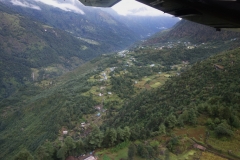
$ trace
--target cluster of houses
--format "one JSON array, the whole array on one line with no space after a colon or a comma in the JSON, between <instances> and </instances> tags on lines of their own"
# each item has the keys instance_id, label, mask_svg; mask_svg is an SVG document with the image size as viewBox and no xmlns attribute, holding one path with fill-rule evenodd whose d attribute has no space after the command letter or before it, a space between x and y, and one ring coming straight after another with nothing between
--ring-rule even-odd
<instances>
[{"instance_id":1,"label":"cluster of houses","mask_svg":"<svg viewBox=\"0 0 240 160\"><path fill-rule=\"evenodd\" d=\"M182 45L186 47L188 48L186 49L193 49L197 47L197 45L190 44L192 43L190 42L184 42L178 41L177 43L173 42L168 42L164 45L157 47L153 48L156 50L162 50L164 48L169 48L170 49L180 45Z\"/></svg>"},{"instance_id":2,"label":"cluster of houses","mask_svg":"<svg viewBox=\"0 0 240 160\"><path fill-rule=\"evenodd\" d=\"M126 54L130 52L128 50L124 50L119 52L118 51L118 55L121 57L126 57Z\"/></svg>"},{"instance_id":3,"label":"cluster of houses","mask_svg":"<svg viewBox=\"0 0 240 160\"><path fill-rule=\"evenodd\" d=\"M101 97L105 95L103 93L99 93L98 96ZM112 92L107 92L108 95L112 95Z\"/></svg>"},{"instance_id":4,"label":"cluster of houses","mask_svg":"<svg viewBox=\"0 0 240 160\"><path fill-rule=\"evenodd\" d=\"M108 78L106 74L106 72L104 72L102 73L103 79L100 79L100 81L104 81L108 80Z\"/></svg>"},{"instance_id":5,"label":"cluster of houses","mask_svg":"<svg viewBox=\"0 0 240 160\"><path fill-rule=\"evenodd\" d=\"M109 69L111 70L109 71L113 72L117 67L113 67Z\"/></svg>"}]
</instances>

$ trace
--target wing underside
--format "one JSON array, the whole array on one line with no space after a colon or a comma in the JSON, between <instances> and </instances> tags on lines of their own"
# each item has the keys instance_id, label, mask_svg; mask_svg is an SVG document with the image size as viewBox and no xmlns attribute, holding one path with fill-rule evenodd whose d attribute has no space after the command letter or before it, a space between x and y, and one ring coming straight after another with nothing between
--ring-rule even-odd
<instances>
[{"instance_id":1,"label":"wing underside","mask_svg":"<svg viewBox=\"0 0 240 160\"><path fill-rule=\"evenodd\" d=\"M90 6L101 7L111 7L120 1L122 0L79 0L80 2L86 6Z\"/></svg>"},{"instance_id":2,"label":"wing underside","mask_svg":"<svg viewBox=\"0 0 240 160\"><path fill-rule=\"evenodd\" d=\"M217 29L221 29L222 28L227 29L240 28L240 4L239 0L136 0L147 5L153 7L166 13L192 21L213 27Z\"/></svg>"},{"instance_id":3,"label":"wing underside","mask_svg":"<svg viewBox=\"0 0 240 160\"><path fill-rule=\"evenodd\" d=\"M142 3L162 11L171 15L202 24L216 28L217 30L224 29L235 29L240 30L240 0L136 0ZM78 0L87 6L106 7L110 7L122 0Z\"/></svg>"}]
</instances>

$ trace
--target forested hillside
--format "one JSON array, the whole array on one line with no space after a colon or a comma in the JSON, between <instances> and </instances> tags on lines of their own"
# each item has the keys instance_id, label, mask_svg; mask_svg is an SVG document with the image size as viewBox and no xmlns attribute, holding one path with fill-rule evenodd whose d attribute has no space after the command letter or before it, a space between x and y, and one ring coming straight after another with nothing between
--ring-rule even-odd
<instances>
[{"instance_id":1,"label":"forested hillside","mask_svg":"<svg viewBox=\"0 0 240 160\"><path fill-rule=\"evenodd\" d=\"M77 67L84 62L89 60L103 53L107 53L105 47L96 42L84 39L74 37L70 34L60 30L33 20L27 17L21 16L2 5L0 5L0 16L1 20L0 25L0 53L1 83L0 99L7 97L13 93L18 87L28 82L45 79L60 75Z\"/></svg>"},{"instance_id":2,"label":"forested hillside","mask_svg":"<svg viewBox=\"0 0 240 160\"><path fill-rule=\"evenodd\" d=\"M222 137L234 137L239 119L237 106L238 100L237 92L238 88L237 71L239 66L237 62L239 49L214 56L193 66L189 65L202 58L198 55L209 56L223 49L221 45L211 48L211 43L191 50L186 47L180 46L158 50L148 48L122 52L115 55L104 55L86 64L74 71L55 79L51 79L37 82L33 85L23 87L14 95L1 102L0 146L2 151L0 157L6 159L10 158L25 147L33 155L41 159L60 159L72 155L79 155L103 147L112 147L118 144L124 148L131 146L129 141L146 140L151 137L161 136L167 133L175 133L174 128L183 127L199 127L210 132L212 138L216 134ZM145 145L141 143L136 146L150 149L145 154L137 153L133 156L148 157L159 157L159 152L154 141L154 145ZM171 134L167 134L167 140L173 138L171 149L169 141L161 141L161 145L176 155L174 148L179 146L175 144L175 140L180 140L180 136L176 139ZM236 43L232 41L227 43L225 49L230 47ZM62 134L64 130L70 131L67 137ZM234 106L229 111L229 106ZM201 120L203 116L206 120ZM51 150L46 149L51 146ZM239 153L234 151L234 155Z\"/></svg>"},{"instance_id":3,"label":"forested hillside","mask_svg":"<svg viewBox=\"0 0 240 160\"><path fill-rule=\"evenodd\" d=\"M195 118L201 114L205 114L212 118L219 118L220 121L224 120L234 127L238 127L239 123L239 109L238 105L239 101L239 81L238 68L240 67L238 62L240 49L235 50L226 52L212 57L204 61L197 63L191 67L191 69L178 76L171 78L164 86L153 91L145 91L135 97L135 99L128 103L117 116L118 118L114 117L112 121L110 121L109 125L116 126L130 126L139 125L148 130L156 131L161 123L163 123L170 128L174 127L176 125L182 125L192 123L197 123L197 119L194 121L182 118L181 114L185 112L185 114L193 109L195 116ZM175 124L171 124L167 121L170 117L174 117L178 119Z\"/></svg>"},{"instance_id":4,"label":"forested hillside","mask_svg":"<svg viewBox=\"0 0 240 160\"><path fill-rule=\"evenodd\" d=\"M176 24L173 28L168 31L160 32L149 39L143 44L150 45L161 43L165 43L170 41L174 42L179 41L190 41L197 44L201 43L212 42L219 42L224 40L228 40L240 37L240 33L236 32L228 31L223 30L219 32L215 29L210 27L185 20L182 20Z\"/></svg>"},{"instance_id":5,"label":"forested hillside","mask_svg":"<svg viewBox=\"0 0 240 160\"><path fill-rule=\"evenodd\" d=\"M0 5L0 78L0 159L6 160L11 159L34 159L47 160L74 159L74 156L83 159L91 155L96 156L100 160L130 160L187 159L191 160L198 159L215 159L222 160L231 159L235 160L240 159L240 131L240 115L239 111L240 93L239 79L240 59L240 36L234 32L216 32L203 26L184 21L180 22L173 29L161 33L143 43L139 43L132 48L111 54L101 54L123 46L132 41L136 37L128 38L133 34L111 16L100 10L88 15L92 21L82 17L75 24L74 19L80 15L63 12L56 8L46 7L46 14L53 13L47 16L56 18L50 22L46 15L38 18L49 24L38 22L15 12L23 9L16 7L14 12L5 6ZM33 13L32 17L37 17L40 13L37 11L30 11L24 14ZM66 24L61 22L59 16L68 20ZM70 29L68 33L59 29L66 29ZM91 13L86 8L85 13ZM46 5L40 3L41 7Z\"/></svg>"}]
</instances>

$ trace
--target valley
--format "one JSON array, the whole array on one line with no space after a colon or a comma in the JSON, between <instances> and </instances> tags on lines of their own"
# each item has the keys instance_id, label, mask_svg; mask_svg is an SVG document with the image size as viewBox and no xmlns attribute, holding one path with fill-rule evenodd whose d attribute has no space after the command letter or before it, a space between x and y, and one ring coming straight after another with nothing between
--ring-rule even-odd
<instances>
[{"instance_id":1,"label":"valley","mask_svg":"<svg viewBox=\"0 0 240 160\"><path fill-rule=\"evenodd\" d=\"M172 28L162 31L147 39L141 39L156 31L160 28L147 26L145 22L149 19L149 24L154 24L155 18L143 18L129 17L124 19L111 10L106 11L99 9L84 8L78 4L79 9L87 15L62 10L36 1L31 2L40 8L44 14L37 9L32 10L12 5L11 2L4 1L0 5L0 66L1 72L0 87L0 159L31 160L35 159L44 160L84 160L88 157L93 156L100 160L199 160L235 160L240 159L240 109L239 105L240 95L239 77L240 59L240 33L222 31L217 33L210 28L182 20ZM165 16L162 20L169 27L173 22L167 21ZM131 25L125 25L134 20Z\"/></svg>"},{"instance_id":2,"label":"valley","mask_svg":"<svg viewBox=\"0 0 240 160\"><path fill-rule=\"evenodd\" d=\"M138 33L133 33L132 28L127 27L123 21L119 21L101 9L93 9L85 8L80 4L77 6L84 11L84 14L64 11L36 1L30 3L36 3L42 10L34 9L27 9L24 7L11 4L15 2L2 0L0 3L0 15L1 19L0 26L0 45L1 49L0 53L1 61L0 65L1 71L1 82L0 99L6 98L12 95L18 88L35 81L44 80L51 78L57 77L78 67L84 63L102 54L109 54L126 48L138 40L146 37L149 32L153 33L160 30L150 26L147 30L142 27L138 29ZM177 21L175 20L168 20L166 26L170 27ZM137 35L141 31L145 33L142 38ZM134 27L139 27L135 23ZM157 22L154 18L153 22Z\"/></svg>"},{"instance_id":3,"label":"valley","mask_svg":"<svg viewBox=\"0 0 240 160\"><path fill-rule=\"evenodd\" d=\"M190 77L192 68L194 72L202 73L196 69L208 72L210 68L215 69L211 61L208 69L202 69L205 64L198 64L202 67L195 67L196 54L190 54L197 51L211 55L220 50L222 45L218 47L211 48L212 44L207 44L201 49L189 49L185 46L175 46L171 48L163 48L160 50L151 47L146 48L141 47L129 50L122 51L117 54L107 55L103 55L60 77L36 82L32 85L21 89L13 96L1 102L1 127L1 140L5 145L1 149L19 146L19 139L23 140L30 151L35 151L37 157L40 143L44 149L51 142L53 152L48 154L61 158L57 153L63 149L66 136L62 131L68 131L68 135L72 137L76 144L81 142L83 146L81 154L97 149L96 154L101 159L118 159L112 157L127 158L128 154L127 149L132 143L136 146L142 145L143 143L152 144L150 148L157 144L156 152L163 150L162 155L156 154L159 158L189 157L187 159L193 159L202 154L206 157L217 157L216 153L223 157L227 154L229 149L237 153L232 147L228 148L220 154L218 151L213 154L196 150L192 146L196 143L209 149L209 144L218 150L215 143L226 143L221 140L218 142L214 140L214 132L210 130L213 137L205 143L206 133L209 129L206 125L208 119L204 115L204 109L200 111L199 107L203 105L195 100L196 98L204 100L207 96L203 89L203 98L197 96L198 90L192 93L195 82L187 82L185 78L184 83L192 84L192 86L186 85L186 89L191 93L185 93L183 89L177 88L185 85L177 85L185 77ZM194 121L188 121L188 112L184 109L183 104L188 105L194 105L195 109L190 111L194 113L192 117ZM231 64L231 60L224 58L216 58L213 56L212 60L219 59L227 59L230 63L223 61L217 64L226 67ZM176 50L181 57L185 54L192 55L186 60L176 56ZM236 60L238 56L236 51L231 51L234 53L226 53L227 56L231 55ZM73 147L68 154L71 155L80 155ZM172 145L173 149L169 148L170 139L176 139L177 143ZM127 142L123 142L124 137L119 137L120 132L126 133ZM144 159L144 155L139 155L137 151L135 159ZM160 121L164 121L163 132L157 128L162 125ZM104 150L98 149L100 145L111 149ZM165 110L165 105L172 106L169 111ZM110 134L115 137L113 141L109 139ZM210 82L209 86L205 86L205 91L212 86ZM174 90L170 89L169 85L175 85ZM176 97L169 102L168 97ZM103 131L97 130L98 127L105 129ZM23 133L16 135L19 129ZM204 79L196 81L201 84ZM170 114L169 117L164 117L173 112L174 116ZM45 136L50 142L45 142ZM159 105L163 105L162 109L158 108ZM14 120L17 115L18 123ZM234 40L230 46L236 44ZM145 126L143 131L140 126ZM4 137L5 134L12 138ZM178 122L176 120L175 114L178 118ZM38 138L33 136L38 134ZM67 152L61 156L66 156ZM184 144L180 142L189 142ZM230 139L225 142L229 143ZM96 138L96 134L100 136ZM202 61L209 64L209 62ZM168 119L172 117L173 120ZM99 141L95 142L97 138ZM193 78L187 79L194 80Z\"/></svg>"}]
</instances>

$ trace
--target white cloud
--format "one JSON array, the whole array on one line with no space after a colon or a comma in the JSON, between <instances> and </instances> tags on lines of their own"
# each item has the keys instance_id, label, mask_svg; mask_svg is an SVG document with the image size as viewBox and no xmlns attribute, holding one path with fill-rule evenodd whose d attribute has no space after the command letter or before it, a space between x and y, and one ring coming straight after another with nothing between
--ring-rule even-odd
<instances>
[{"instance_id":1,"label":"white cloud","mask_svg":"<svg viewBox=\"0 0 240 160\"><path fill-rule=\"evenodd\" d=\"M160 16L166 15L164 16L169 16L168 14L164 14L163 12L148 6L134 0L122 0L122 1L113 6L112 9L114 9L117 13L125 16L130 15L147 16L157 16L162 15Z\"/></svg>"},{"instance_id":2,"label":"white cloud","mask_svg":"<svg viewBox=\"0 0 240 160\"><path fill-rule=\"evenodd\" d=\"M14 5L15 5L28 8L39 10L41 10L41 8L40 7L29 3L25 1L22 2L17 0L11 0L10 2Z\"/></svg>"},{"instance_id":3,"label":"white cloud","mask_svg":"<svg viewBox=\"0 0 240 160\"><path fill-rule=\"evenodd\" d=\"M75 0L68 0L64 1L64 0L59 1L55 0L35 0L33 1L40 2L41 2L48 5L61 9L65 11L68 11L77 13L81 14L85 14L81 9L77 7L76 3L81 3Z\"/></svg>"},{"instance_id":4,"label":"white cloud","mask_svg":"<svg viewBox=\"0 0 240 160\"><path fill-rule=\"evenodd\" d=\"M126 16L128 15L147 16L169 16L168 14L164 14L164 13L158 10L143 4L134 0L123 0L121 1L112 7L112 9L116 11L118 14ZM41 9L39 6L31 4L32 1L44 3L44 4L61 9L65 11L74 12L80 14L85 14L83 10L81 9L82 7L81 2L77 0L11 0L11 2L15 5L41 10Z\"/></svg>"}]
</instances>

